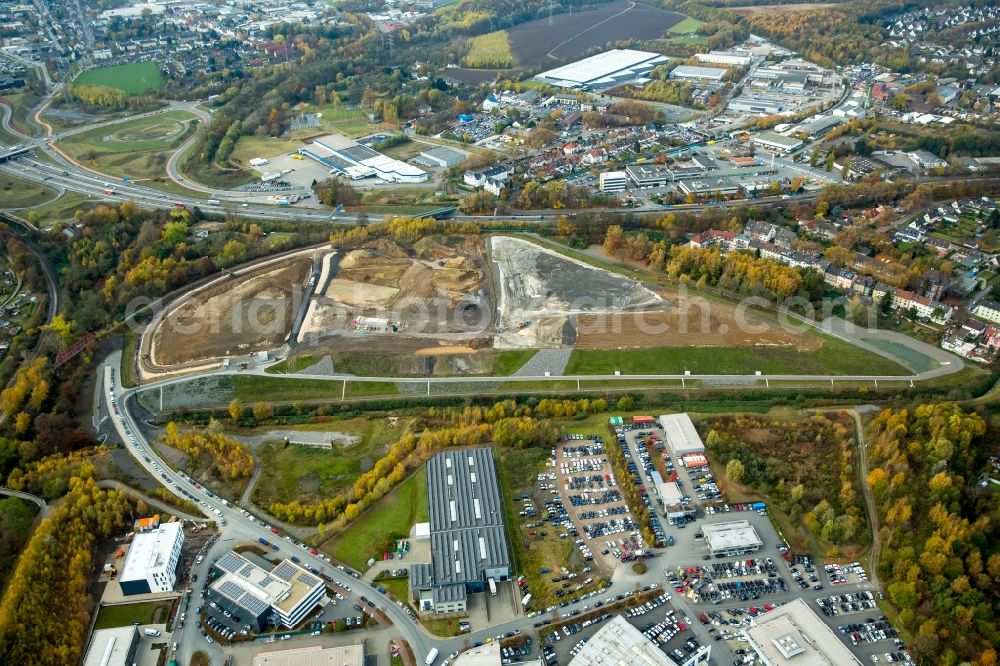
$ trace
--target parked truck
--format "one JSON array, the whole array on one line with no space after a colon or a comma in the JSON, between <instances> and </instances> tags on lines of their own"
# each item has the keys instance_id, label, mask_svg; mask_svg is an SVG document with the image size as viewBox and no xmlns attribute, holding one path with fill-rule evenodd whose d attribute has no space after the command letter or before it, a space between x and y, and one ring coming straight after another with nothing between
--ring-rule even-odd
<instances>
[{"instance_id":1,"label":"parked truck","mask_svg":"<svg viewBox=\"0 0 1000 666\"><path fill-rule=\"evenodd\" d=\"M496 583L493 578L489 578L488 583L490 590L491 596L497 596L497 592Z\"/></svg>"},{"instance_id":2,"label":"parked truck","mask_svg":"<svg viewBox=\"0 0 1000 666\"><path fill-rule=\"evenodd\" d=\"M432 666L437 658L439 653L438 648L432 648L425 659L425 666Z\"/></svg>"}]
</instances>

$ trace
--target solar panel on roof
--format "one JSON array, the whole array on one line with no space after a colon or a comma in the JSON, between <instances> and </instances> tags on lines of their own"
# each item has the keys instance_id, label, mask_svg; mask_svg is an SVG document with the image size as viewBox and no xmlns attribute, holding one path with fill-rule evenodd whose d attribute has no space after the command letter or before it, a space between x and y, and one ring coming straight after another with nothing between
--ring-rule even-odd
<instances>
[{"instance_id":1,"label":"solar panel on roof","mask_svg":"<svg viewBox=\"0 0 1000 666\"><path fill-rule=\"evenodd\" d=\"M245 578L250 576L256 568L252 564L248 563L239 571L239 575Z\"/></svg>"},{"instance_id":2,"label":"solar panel on roof","mask_svg":"<svg viewBox=\"0 0 1000 666\"><path fill-rule=\"evenodd\" d=\"M268 585L274 582L275 578L269 575L263 578L258 584L259 587L264 588Z\"/></svg>"},{"instance_id":3,"label":"solar panel on roof","mask_svg":"<svg viewBox=\"0 0 1000 666\"><path fill-rule=\"evenodd\" d=\"M312 587L318 584L320 580L308 574L301 574L298 580L303 584L309 587Z\"/></svg>"},{"instance_id":4,"label":"solar panel on roof","mask_svg":"<svg viewBox=\"0 0 1000 666\"><path fill-rule=\"evenodd\" d=\"M250 594L245 594L243 598L239 602L242 607L247 609L255 615L260 615L268 608L268 604L256 597Z\"/></svg>"},{"instance_id":5,"label":"solar panel on roof","mask_svg":"<svg viewBox=\"0 0 1000 666\"><path fill-rule=\"evenodd\" d=\"M237 602L245 593L245 590L231 580L225 580L218 589L220 593L229 598Z\"/></svg>"},{"instance_id":6,"label":"solar panel on roof","mask_svg":"<svg viewBox=\"0 0 1000 666\"><path fill-rule=\"evenodd\" d=\"M285 581L288 581L300 570L292 564L286 561L282 563L272 571L272 575L277 577Z\"/></svg>"},{"instance_id":7,"label":"solar panel on roof","mask_svg":"<svg viewBox=\"0 0 1000 666\"><path fill-rule=\"evenodd\" d=\"M244 564L245 560L232 552L228 552L217 561L216 566L228 572L234 572Z\"/></svg>"}]
</instances>

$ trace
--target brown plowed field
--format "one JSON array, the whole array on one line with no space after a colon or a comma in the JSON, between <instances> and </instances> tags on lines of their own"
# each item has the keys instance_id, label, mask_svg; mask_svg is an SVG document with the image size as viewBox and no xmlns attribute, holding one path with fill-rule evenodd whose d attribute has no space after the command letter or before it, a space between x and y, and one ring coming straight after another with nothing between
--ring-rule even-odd
<instances>
[{"instance_id":1,"label":"brown plowed field","mask_svg":"<svg viewBox=\"0 0 1000 666\"><path fill-rule=\"evenodd\" d=\"M170 314L156 331L152 343L152 356L157 365L168 366L224 356L247 354L280 346L289 333L296 303L295 292L305 284L312 263L309 258L297 258L278 268L225 283L189 301Z\"/></svg>"},{"instance_id":2,"label":"brown plowed field","mask_svg":"<svg viewBox=\"0 0 1000 666\"><path fill-rule=\"evenodd\" d=\"M682 14L639 3L633 4L624 0L619 0L590 9L559 14L521 24L507 31L517 67L510 71L523 71L552 66L581 57L593 48L628 39L647 40L662 38L667 30L687 17ZM447 76L470 82L494 81L497 70L485 70L461 68L447 70Z\"/></svg>"},{"instance_id":3,"label":"brown plowed field","mask_svg":"<svg viewBox=\"0 0 1000 666\"><path fill-rule=\"evenodd\" d=\"M576 319L576 348L640 348L694 346L729 347L752 346L770 346L793 347L800 351L810 351L818 348L822 342L817 336L784 329L775 322L745 311L738 319L735 307L696 299L681 301L670 299L674 305L686 304L684 310L679 309L595 314L581 314Z\"/></svg>"}]
</instances>

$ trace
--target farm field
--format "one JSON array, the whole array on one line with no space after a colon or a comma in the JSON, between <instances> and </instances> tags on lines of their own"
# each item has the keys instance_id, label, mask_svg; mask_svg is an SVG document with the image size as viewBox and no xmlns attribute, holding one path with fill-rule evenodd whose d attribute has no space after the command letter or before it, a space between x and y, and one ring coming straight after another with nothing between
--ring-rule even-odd
<instances>
[{"instance_id":1,"label":"farm field","mask_svg":"<svg viewBox=\"0 0 1000 666\"><path fill-rule=\"evenodd\" d=\"M252 492L254 502L265 509L274 502L288 502L295 500L311 503L337 494L348 488L361 473L367 470L408 427L408 421L401 422L394 428L388 428L382 420L358 419L336 420L320 424L296 425L295 430L330 434L333 444L331 448L296 445L285 445L279 440L265 441L258 446L256 451L261 464L261 473ZM344 442L341 437L352 437L354 442Z\"/></svg>"},{"instance_id":2,"label":"farm field","mask_svg":"<svg viewBox=\"0 0 1000 666\"><path fill-rule=\"evenodd\" d=\"M193 114L177 110L163 113L98 128L70 136L59 143L59 147L82 165L111 176L138 179L166 178L166 166L171 151L179 146L195 130L197 119Z\"/></svg>"},{"instance_id":3,"label":"farm field","mask_svg":"<svg viewBox=\"0 0 1000 666\"><path fill-rule=\"evenodd\" d=\"M681 23L686 17L681 14L639 3L631 5L625 0L619 0L596 8L555 15L521 24L506 31L514 62L519 70L529 70L541 67L555 66L562 62L581 57L591 49L613 42L629 39L644 40L660 38L673 26ZM497 68L482 70L468 68L449 70L449 75L470 82L491 80Z\"/></svg>"},{"instance_id":4,"label":"farm field","mask_svg":"<svg viewBox=\"0 0 1000 666\"><path fill-rule=\"evenodd\" d=\"M838 3L822 3L805 2L801 3L795 3L768 5L762 5L738 7L732 7L728 10L744 16L765 15L816 10L834 6Z\"/></svg>"},{"instance_id":5,"label":"farm field","mask_svg":"<svg viewBox=\"0 0 1000 666\"><path fill-rule=\"evenodd\" d=\"M669 28L670 33L678 35L686 35L695 33L702 26L706 24L704 22L692 17L687 17L675 25Z\"/></svg>"},{"instance_id":6,"label":"farm field","mask_svg":"<svg viewBox=\"0 0 1000 666\"><path fill-rule=\"evenodd\" d=\"M148 90L159 90L163 84L161 75L155 63L147 62L128 63L98 68L85 71L75 78L73 83L79 85L96 85L119 89L127 94L132 95L142 93Z\"/></svg>"},{"instance_id":7,"label":"farm field","mask_svg":"<svg viewBox=\"0 0 1000 666\"><path fill-rule=\"evenodd\" d=\"M413 523L426 521L428 516L427 499L427 481L425 469L421 467L376 503L356 520L345 530L323 545L321 549L332 557L362 572L366 567L367 560L391 546L392 539L408 537Z\"/></svg>"},{"instance_id":8,"label":"farm field","mask_svg":"<svg viewBox=\"0 0 1000 666\"><path fill-rule=\"evenodd\" d=\"M11 209L32 207L52 200L57 194L56 190L38 183L24 180L4 174L0 178L0 208Z\"/></svg>"}]
</instances>

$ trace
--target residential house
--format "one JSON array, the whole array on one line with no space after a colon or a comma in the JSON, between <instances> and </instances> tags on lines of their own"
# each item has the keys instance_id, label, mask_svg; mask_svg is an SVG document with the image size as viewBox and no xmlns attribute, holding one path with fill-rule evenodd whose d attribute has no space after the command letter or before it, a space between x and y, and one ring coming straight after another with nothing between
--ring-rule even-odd
<instances>
[{"instance_id":1,"label":"residential house","mask_svg":"<svg viewBox=\"0 0 1000 666\"><path fill-rule=\"evenodd\" d=\"M973 310L972 314L987 321L1000 324L1000 303L984 300L978 303Z\"/></svg>"},{"instance_id":2,"label":"residential house","mask_svg":"<svg viewBox=\"0 0 1000 666\"><path fill-rule=\"evenodd\" d=\"M944 323L951 317L953 308L944 304L906 290L896 288L893 292L891 304L893 309L914 310L919 318L931 319L940 323ZM997 314L1000 318L1000 309Z\"/></svg>"}]
</instances>

